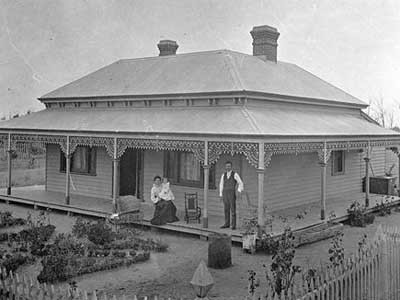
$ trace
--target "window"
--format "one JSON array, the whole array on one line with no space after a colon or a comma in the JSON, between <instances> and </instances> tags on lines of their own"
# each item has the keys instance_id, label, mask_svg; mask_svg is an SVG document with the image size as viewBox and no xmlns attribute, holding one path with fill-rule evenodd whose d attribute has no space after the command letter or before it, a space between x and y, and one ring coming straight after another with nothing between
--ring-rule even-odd
<instances>
[{"instance_id":1,"label":"window","mask_svg":"<svg viewBox=\"0 0 400 300\"><path fill-rule=\"evenodd\" d=\"M164 151L164 176L169 178L172 184L196 187L203 187L204 181L204 174L203 169L199 162L195 158L193 153L189 152L176 152ZM209 173L209 188L215 189L215 168L212 166Z\"/></svg>"},{"instance_id":2,"label":"window","mask_svg":"<svg viewBox=\"0 0 400 300\"><path fill-rule=\"evenodd\" d=\"M78 146L72 156L70 162L70 172L73 173L92 175L96 175L96 152L94 147L82 146ZM64 154L60 151L60 172L66 172L66 159Z\"/></svg>"},{"instance_id":3,"label":"window","mask_svg":"<svg viewBox=\"0 0 400 300\"><path fill-rule=\"evenodd\" d=\"M333 151L332 154L332 175L341 175L345 173L345 158L344 151Z\"/></svg>"}]
</instances>

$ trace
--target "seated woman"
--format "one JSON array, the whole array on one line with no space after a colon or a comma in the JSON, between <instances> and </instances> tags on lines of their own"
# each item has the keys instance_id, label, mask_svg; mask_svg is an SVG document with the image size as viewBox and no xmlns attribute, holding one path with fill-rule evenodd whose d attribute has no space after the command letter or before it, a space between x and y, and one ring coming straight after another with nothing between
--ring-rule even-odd
<instances>
[{"instance_id":1,"label":"seated woman","mask_svg":"<svg viewBox=\"0 0 400 300\"><path fill-rule=\"evenodd\" d=\"M163 183L161 183L161 176L154 176L154 182L153 186L151 190L151 199L155 205L155 209L153 218L151 220L151 224L156 225L164 225L164 224L178 221L180 220L176 217L176 213L177 209L171 200L174 200L174 196L170 188L170 185L167 178L164 178Z\"/></svg>"}]
</instances>

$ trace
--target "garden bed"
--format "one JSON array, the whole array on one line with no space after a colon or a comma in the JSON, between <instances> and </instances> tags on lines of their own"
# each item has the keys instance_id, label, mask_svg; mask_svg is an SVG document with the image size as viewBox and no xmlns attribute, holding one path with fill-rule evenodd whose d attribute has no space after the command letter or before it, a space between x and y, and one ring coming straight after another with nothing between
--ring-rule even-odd
<instances>
[{"instance_id":1,"label":"garden bed","mask_svg":"<svg viewBox=\"0 0 400 300\"><path fill-rule=\"evenodd\" d=\"M164 252L169 247L164 243L150 239L146 239L139 237L140 233L135 230L122 230L115 232L103 221L91 222L78 218L72 230L72 234L60 234L56 236L53 243L42 247L38 251L38 255L42 256L41 263L43 268L38 277L38 281L52 283L65 281L74 277L84 274L113 269L124 266L129 266L135 263L145 261L150 258L150 251Z\"/></svg>"},{"instance_id":2,"label":"garden bed","mask_svg":"<svg viewBox=\"0 0 400 300\"><path fill-rule=\"evenodd\" d=\"M29 213L26 219L12 217L11 213L0 213L0 221L3 220L4 231L0 233L0 266L5 268L7 272L11 271L15 272L21 266L40 262L42 266L39 271L37 281L53 283L65 281L80 275L127 266L148 260L150 256L150 251L163 252L167 250L168 245L159 240L141 237L141 232L131 229L121 229L116 232L104 221L92 222L79 218L72 229L72 233L65 233L54 236L56 227L50 224L49 212L41 211L35 221ZM21 225L17 231L12 229L13 225Z\"/></svg>"},{"instance_id":3,"label":"garden bed","mask_svg":"<svg viewBox=\"0 0 400 300\"><path fill-rule=\"evenodd\" d=\"M0 249L0 266L6 269L7 272L12 271L16 271L21 265L34 263L36 259L34 251L34 248L45 243L50 239L54 232L55 226L48 224L45 225L45 221L46 217L44 212L39 216L37 220L33 220L28 214L28 219L16 218L12 217L11 213L5 212L0 214L5 224L8 224L8 229L15 225L19 226L24 225L19 232L4 232L0 233L0 241L1 245Z\"/></svg>"}]
</instances>

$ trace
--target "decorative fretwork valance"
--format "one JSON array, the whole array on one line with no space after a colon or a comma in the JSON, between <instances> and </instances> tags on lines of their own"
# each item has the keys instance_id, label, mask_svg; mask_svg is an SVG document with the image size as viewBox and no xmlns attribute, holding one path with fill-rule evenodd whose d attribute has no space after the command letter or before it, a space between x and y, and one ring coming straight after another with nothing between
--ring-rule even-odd
<instances>
[{"instance_id":1,"label":"decorative fretwork valance","mask_svg":"<svg viewBox=\"0 0 400 300\"><path fill-rule=\"evenodd\" d=\"M77 146L104 147L106 148L106 151L110 157L113 157L114 153L114 139L110 137L106 137L76 136L70 136L69 139L70 144L69 149L69 154L73 154L75 151ZM66 153L66 151L63 152Z\"/></svg>"},{"instance_id":2,"label":"decorative fretwork valance","mask_svg":"<svg viewBox=\"0 0 400 300\"><path fill-rule=\"evenodd\" d=\"M250 164L256 168L258 168L259 148L257 143L233 142L209 142L208 153L209 151L208 158L208 163L213 164L219 159L221 154L229 154L231 155L240 154L244 155Z\"/></svg>"},{"instance_id":3,"label":"decorative fretwork valance","mask_svg":"<svg viewBox=\"0 0 400 300\"><path fill-rule=\"evenodd\" d=\"M181 140L153 139L122 138L121 138L118 138L117 143L117 159L123 155L127 148L147 149L149 150L162 151L166 150L173 151L185 151L194 153L195 158L202 163L204 162L204 156L205 142L201 141Z\"/></svg>"},{"instance_id":4,"label":"decorative fretwork valance","mask_svg":"<svg viewBox=\"0 0 400 300\"><path fill-rule=\"evenodd\" d=\"M233 141L215 141L187 140L156 138L149 139L134 137L119 137L60 135L53 135L49 134L45 135L38 134L0 133L0 145L6 148L10 144L12 150L16 150L19 143L30 143L44 146L47 144L57 144L65 154L73 154L78 145L104 147L109 156L114 159L118 159L123 155L127 148L133 148L160 151L183 151L192 152L197 160L201 163L210 165L216 163L222 154L239 155L243 155L252 166L259 169L259 151L264 150L264 168L269 166L273 155L290 154L295 154L313 152L318 154L319 161L325 163L329 160L331 152L337 150L344 150L348 151L357 149L361 149L368 155L373 147L383 147L390 148L397 154L400 148L400 140L393 137L385 139L381 137L368 139L364 138L351 140L325 141L310 141L277 143L259 142L264 144L264 148L257 142ZM208 149L208 156L205 155L205 149Z\"/></svg>"}]
</instances>

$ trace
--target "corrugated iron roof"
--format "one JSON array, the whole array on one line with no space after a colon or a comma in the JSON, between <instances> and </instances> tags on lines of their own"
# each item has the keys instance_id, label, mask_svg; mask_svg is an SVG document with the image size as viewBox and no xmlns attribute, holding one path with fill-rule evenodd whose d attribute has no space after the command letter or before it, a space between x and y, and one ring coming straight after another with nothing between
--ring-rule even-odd
<instances>
[{"instance_id":1,"label":"corrugated iron roof","mask_svg":"<svg viewBox=\"0 0 400 300\"><path fill-rule=\"evenodd\" d=\"M293 106L272 106L267 108L258 106L200 107L181 107L106 109L53 110L49 109L7 121L0 122L0 129L29 130L45 131L49 130L73 132L79 131L92 132L109 132L177 134L211 134L220 136L227 135L266 135L280 137L313 136L366 136L379 135L383 136L398 135L398 133L381 127L368 121L359 114L349 111L349 113L339 113L334 111L318 109L312 109Z\"/></svg>"},{"instance_id":2,"label":"corrugated iron roof","mask_svg":"<svg viewBox=\"0 0 400 300\"><path fill-rule=\"evenodd\" d=\"M264 61L254 56L228 50L211 51L165 56L134 59L123 59L81 78L45 95L41 99L122 96L145 96L206 93L248 91L277 95L326 100L361 105L366 105L362 101L308 72L294 64L289 63Z\"/></svg>"}]
</instances>

